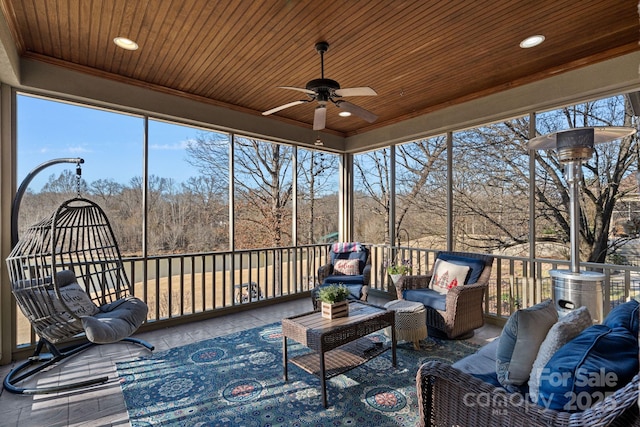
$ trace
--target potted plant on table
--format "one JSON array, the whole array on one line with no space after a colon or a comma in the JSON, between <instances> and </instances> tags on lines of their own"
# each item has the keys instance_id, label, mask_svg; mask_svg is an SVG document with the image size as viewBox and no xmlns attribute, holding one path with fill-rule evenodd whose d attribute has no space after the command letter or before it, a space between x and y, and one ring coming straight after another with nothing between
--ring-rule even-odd
<instances>
[{"instance_id":1,"label":"potted plant on table","mask_svg":"<svg viewBox=\"0 0 640 427\"><path fill-rule=\"evenodd\" d=\"M348 316L348 309L349 307L347 299L349 295L349 290L342 284L325 286L320 289L318 294L318 298L321 302L321 313L323 317L331 319Z\"/></svg>"}]
</instances>

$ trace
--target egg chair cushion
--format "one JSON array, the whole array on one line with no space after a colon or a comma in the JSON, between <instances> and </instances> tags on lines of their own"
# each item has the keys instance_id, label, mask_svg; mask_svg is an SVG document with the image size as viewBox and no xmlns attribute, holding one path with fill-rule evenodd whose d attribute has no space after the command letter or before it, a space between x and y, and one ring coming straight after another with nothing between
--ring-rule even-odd
<instances>
[{"instance_id":1,"label":"egg chair cushion","mask_svg":"<svg viewBox=\"0 0 640 427\"><path fill-rule=\"evenodd\" d=\"M146 304L140 299L133 297L127 297L109 304L101 305L99 313L81 319L87 338L92 342L100 344L105 344L119 341L132 335L146 319L148 308Z\"/></svg>"}]
</instances>

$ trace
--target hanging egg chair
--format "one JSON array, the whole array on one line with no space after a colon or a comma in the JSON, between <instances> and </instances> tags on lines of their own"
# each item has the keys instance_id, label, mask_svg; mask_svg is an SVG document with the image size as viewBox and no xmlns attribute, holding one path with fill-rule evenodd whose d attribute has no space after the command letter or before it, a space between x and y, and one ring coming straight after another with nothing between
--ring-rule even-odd
<instances>
[{"instance_id":1,"label":"hanging egg chair","mask_svg":"<svg viewBox=\"0 0 640 427\"><path fill-rule=\"evenodd\" d=\"M33 394L50 393L108 382L108 377L103 376L52 387L20 387L18 384L47 368L94 345L126 341L132 342L153 350L153 346L141 340L130 337L146 319L148 309L145 303L132 295L131 287L112 228L104 211L95 203L79 196L64 202L48 217L31 226L17 242L6 260L12 291L18 306L39 337L33 356L12 370L4 379L4 387L12 393ZM80 159L57 159L46 165L72 160L77 162L78 184L80 180ZM80 338L82 342L60 349L59 344ZM17 206L14 202L12 217L12 228L16 227ZM26 185L21 185L16 198L18 202ZM42 353L45 347L50 353Z\"/></svg>"}]
</instances>

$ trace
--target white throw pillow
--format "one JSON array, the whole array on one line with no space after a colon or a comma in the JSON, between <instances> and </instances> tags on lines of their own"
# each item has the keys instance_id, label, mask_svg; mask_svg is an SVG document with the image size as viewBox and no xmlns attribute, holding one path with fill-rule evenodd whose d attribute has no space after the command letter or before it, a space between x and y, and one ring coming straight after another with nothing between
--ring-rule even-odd
<instances>
[{"instance_id":1,"label":"white throw pillow","mask_svg":"<svg viewBox=\"0 0 640 427\"><path fill-rule=\"evenodd\" d=\"M87 294L80 286L78 283L74 282L66 285L60 288L60 294L62 299L66 305L76 316L81 317L90 316L94 315L100 311ZM56 311L63 313L67 313L67 311L58 299L54 290L49 291ZM73 320L73 316L67 315L69 321Z\"/></svg>"},{"instance_id":2,"label":"white throw pillow","mask_svg":"<svg viewBox=\"0 0 640 427\"><path fill-rule=\"evenodd\" d=\"M537 403L538 399L538 392L542 375L544 374L544 369L548 362L557 351L563 346L581 333L585 329L593 324L592 318L587 307L581 307L567 313L558 320L549 330L539 349L531 371L528 383L529 387L529 396L532 401Z\"/></svg>"},{"instance_id":3,"label":"white throw pillow","mask_svg":"<svg viewBox=\"0 0 640 427\"><path fill-rule=\"evenodd\" d=\"M450 289L459 285L463 285L466 277L469 271L470 266L461 265L448 262L438 258L435 263L431 280L429 286L432 289L445 296Z\"/></svg>"},{"instance_id":4,"label":"white throw pillow","mask_svg":"<svg viewBox=\"0 0 640 427\"><path fill-rule=\"evenodd\" d=\"M344 260L339 260L335 261L334 266L334 275L345 275L354 276L359 274L359 259L346 259Z\"/></svg>"}]
</instances>

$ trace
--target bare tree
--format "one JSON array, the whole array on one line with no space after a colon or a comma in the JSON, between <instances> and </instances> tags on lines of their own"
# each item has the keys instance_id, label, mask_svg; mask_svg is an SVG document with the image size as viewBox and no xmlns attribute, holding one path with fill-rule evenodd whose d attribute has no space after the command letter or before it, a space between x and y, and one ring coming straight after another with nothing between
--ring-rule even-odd
<instances>
[{"instance_id":1,"label":"bare tree","mask_svg":"<svg viewBox=\"0 0 640 427\"><path fill-rule=\"evenodd\" d=\"M229 246L228 227L228 191L221 192L214 180L207 176L191 177L186 183L182 184L182 194L189 202L192 208L189 228L190 242L189 249L195 251L227 250Z\"/></svg>"},{"instance_id":2,"label":"bare tree","mask_svg":"<svg viewBox=\"0 0 640 427\"><path fill-rule=\"evenodd\" d=\"M237 248L250 248L262 246L279 246L290 243L291 205L292 184L290 170L292 158L292 147L243 137L234 137L234 172L236 229L235 244ZM201 175L209 177L217 188L228 187L229 173L229 154L230 142L227 136L206 134L207 136L198 138L187 146L188 162L197 168Z\"/></svg>"},{"instance_id":3,"label":"bare tree","mask_svg":"<svg viewBox=\"0 0 640 427\"><path fill-rule=\"evenodd\" d=\"M465 167L456 176L456 205L462 207L465 215L481 218L490 225L485 233L473 235L474 245L488 249L504 248L528 241L527 233L529 180L528 163L528 120L521 118L468 131L456 139L456 164L460 162ZM580 232L582 258L594 262L604 262L610 246L609 233L615 205L622 195L618 185L637 161L636 137L631 137L611 143L596 145L594 156L583 165L583 178L580 184L581 199ZM545 234L545 238L565 243L570 239L569 203L570 198L561 164L554 150L533 152L536 166L536 214L537 228ZM576 127L591 126L629 125L631 117L623 97L616 97L568 107L539 115L536 121L538 135ZM461 175L469 177L465 182Z\"/></svg>"},{"instance_id":4,"label":"bare tree","mask_svg":"<svg viewBox=\"0 0 640 427\"><path fill-rule=\"evenodd\" d=\"M64 169L57 177L54 175L50 175L47 183L42 187L42 192L57 193L76 194L79 192L86 193L87 189L87 184L81 177L78 181L79 176L70 170Z\"/></svg>"},{"instance_id":5,"label":"bare tree","mask_svg":"<svg viewBox=\"0 0 640 427\"><path fill-rule=\"evenodd\" d=\"M420 140L398 146L396 158L397 162L396 171L396 222L395 227L396 239L400 237L402 229L407 231L407 239L412 237L416 238L427 235L446 235L446 222L443 214L446 210L445 180L446 174L446 136L440 136L432 138Z\"/></svg>"},{"instance_id":6,"label":"bare tree","mask_svg":"<svg viewBox=\"0 0 640 427\"><path fill-rule=\"evenodd\" d=\"M456 242L467 248L489 250L507 247L523 243L528 240L528 170L527 131L529 124L527 118L519 118L511 121L460 132L454 135L454 217Z\"/></svg>"},{"instance_id":7,"label":"bare tree","mask_svg":"<svg viewBox=\"0 0 640 427\"><path fill-rule=\"evenodd\" d=\"M337 201L336 197L326 198L326 194L335 194L337 190L337 183L334 178L338 175L337 167L338 159L336 155L310 150L298 150L298 224L300 231L299 235L300 243L313 244L316 238L326 234L330 231L327 227L331 227L332 232L337 230ZM327 209L322 209L323 203L327 203L330 199L334 204ZM320 205L320 209L316 208Z\"/></svg>"},{"instance_id":8,"label":"bare tree","mask_svg":"<svg viewBox=\"0 0 640 427\"><path fill-rule=\"evenodd\" d=\"M292 162L292 148L285 145L246 138L236 138L234 151L236 200L242 204L242 208L235 211L238 227L245 227L245 232L238 233L236 246L249 248L258 245L278 247L291 244L291 197L293 189L290 170ZM255 230L260 230L263 241L255 241Z\"/></svg>"},{"instance_id":9,"label":"bare tree","mask_svg":"<svg viewBox=\"0 0 640 427\"><path fill-rule=\"evenodd\" d=\"M404 224L409 221L413 222L409 228L417 230L418 235L424 233L423 225L430 223L425 220L425 207L431 203L429 195L433 196L432 188L443 185L435 176L446 166L442 156L446 149L446 137L441 137L427 139L410 142L397 147L396 156L396 201L396 222L394 226L396 240ZM361 198L358 203L360 207L366 206L366 212L363 216L363 222L369 214L373 214L382 219L383 237L386 244L390 242L389 228L390 220L390 158L389 149L382 149L354 157L354 164L358 174L356 179Z\"/></svg>"},{"instance_id":10,"label":"bare tree","mask_svg":"<svg viewBox=\"0 0 640 427\"><path fill-rule=\"evenodd\" d=\"M354 166L357 174L355 179L356 183L356 196L358 208L362 213L361 217L356 222L357 239L365 241L379 241L383 240L385 244L389 244L390 240L389 233L390 209L390 149L386 148L354 156ZM376 219L382 222L382 230L377 226L372 230L364 229Z\"/></svg>"}]
</instances>

